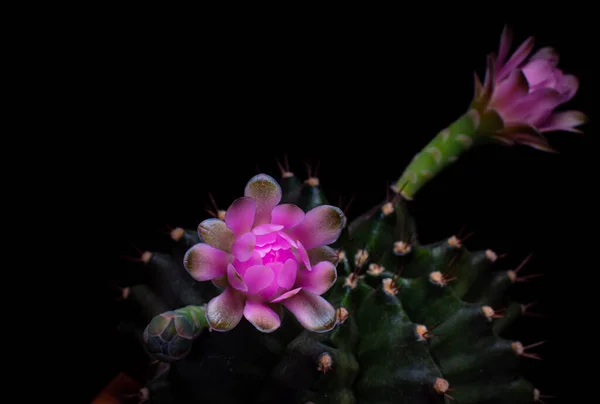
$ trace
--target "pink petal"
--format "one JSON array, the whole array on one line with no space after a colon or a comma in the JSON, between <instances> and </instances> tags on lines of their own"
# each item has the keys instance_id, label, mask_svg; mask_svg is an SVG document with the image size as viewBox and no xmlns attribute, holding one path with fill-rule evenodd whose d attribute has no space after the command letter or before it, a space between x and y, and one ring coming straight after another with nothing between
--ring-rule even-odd
<instances>
[{"instance_id":1,"label":"pink petal","mask_svg":"<svg viewBox=\"0 0 600 404\"><path fill-rule=\"evenodd\" d=\"M256 210L254 222L254 226L270 222L271 214L272 209L280 202L282 195L282 191L280 185L270 176L263 174L258 174L249 180L245 188L245 196L254 199L256 202Z\"/></svg>"},{"instance_id":2,"label":"pink petal","mask_svg":"<svg viewBox=\"0 0 600 404\"><path fill-rule=\"evenodd\" d=\"M244 262L251 258L254 251L256 238L252 232L249 232L242 235L236 239L233 245L232 249L232 253L235 258L241 262Z\"/></svg>"},{"instance_id":3,"label":"pink petal","mask_svg":"<svg viewBox=\"0 0 600 404\"><path fill-rule=\"evenodd\" d=\"M270 234L260 235L256 236L256 245L261 247L266 245L269 244L274 243L277 237L277 233L268 233Z\"/></svg>"},{"instance_id":4,"label":"pink petal","mask_svg":"<svg viewBox=\"0 0 600 404\"><path fill-rule=\"evenodd\" d=\"M260 331L266 333L270 333L278 329L281 324L281 319L277 313L269 306L260 302L251 300L247 300L243 312L244 317Z\"/></svg>"},{"instance_id":5,"label":"pink petal","mask_svg":"<svg viewBox=\"0 0 600 404\"><path fill-rule=\"evenodd\" d=\"M540 128L540 132L561 131L581 132L576 127L583 124L587 121L587 116L579 111L562 111L560 112L554 112L544 123Z\"/></svg>"},{"instance_id":6,"label":"pink petal","mask_svg":"<svg viewBox=\"0 0 600 404\"><path fill-rule=\"evenodd\" d=\"M518 101L523 98L528 94L528 83L526 78L520 70L517 69L512 71L510 75L496 86L490 101L490 106L499 110Z\"/></svg>"},{"instance_id":7,"label":"pink petal","mask_svg":"<svg viewBox=\"0 0 600 404\"><path fill-rule=\"evenodd\" d=\"M209 301L206 308L206 318L210 328L216 331L228 331L234 328L240 321L243 315L245 298L241 293L230 287L228 287L219 295Z\"/></svg>"},{"instance_id":8,"label":"pink petal","mask_svg":"<svg viewBox=\"0 0 600 404\"><path fill-rule=\"evenodd\" d=\"M249 267L262 264L262 258L258 252L254 251L251 256L248 260L243 262L237 259L234 259L233 264L239 274L243 277L246 271Z\"/></svg>"},{"instance_id":9,"label":"pink petal","mask_svg":"<svg viewBox=\"0 0 600 404\"><path fill-rule=\"evenodd\" d=\"M287 234L283 232L278 232L278 236L282 238L295 248L297 248L297 244L293 239L292 237L291 237Z\"/></svg>"},{"instance_id":10,"label":"pink petal","mask_svg":"<svg viewBox=\"0 0 600 404\"><path fill-rule=\"evenodd\" d=\"M243 277L245 282L248 287L248 294L257 294L268 286L273 282L274 278L274 274L272 270L268 267L264 265L255 265L247 269Z\"/></svg>"},{"instance_id":11,"label":"pink petal","mask_svg":"<svg viewBox=\"0 0 600 404\"><path fill-rule=\"evenodd\" d=\"M527 123L536 126L543 120L549 117L555 107L559 105L560 101L560 93L555 90L547 88L543 88L533 92L518 102L503 109L501 113L503 121L506 125L514 123Z\"/></svg>"},{"instance_id":12,"label":"pink petal","mask_svg":"<svg viewBox=\"0 0 600 404\"><path fill-rule=\"evenodd\" d=\"M295 289L294 289L284 293L278 297L272 300L271 299L271 303L277 303L296 295L302 288L300 287Z\"/></svg>"},{"instance_id":13,"label":"pink petal","mask_svg":"<svg viewBox=\"0 0 600 404\"><path fill-rule=\"evenodd\" d=\"M255 227L252 231L256 236L265 235L274 232L276 232L283 229L283 225L273 224L263 224Z\"/></svg>"},{"instance_id":14,"label":"pink petal","mask_svg":"<svg viewBox=\"0 0 600 404\"><path fill-rule=\"evenodd\" d=\"M285 250L290 249L291 246L289 242L284 238L279 235L281 233L276 233L276 237L275 241L271 244L271 246L274 251Z\"/></svg>"},{"instance_id":15,"label":"pink petal","mask_svg":"<svg viewBox=\"0 0 600 404\"><path fill-rule=\"evenodd\" d=\"M282 301L282 303L296 318L304 328L316 332L327 332L334 328L336 321L336 310L329 302L320 296L314 294L304 290L300 290L297 294Z\"/></svg>"},{"instance_id":16,"label":"pink petal","mask_svg":"<svg viewBox=\"0 0 600 404\"><path fill-rule=\"evenodd\" d=\"M227 268L227 275L228 281L231 286L237 290L244 292L248 290L248 288L241 276L232 264L229 264Z\"/></svg>"},{"instance_id":17,"label":"pink petal","mask_svg":"<svg viewBox=\"0 0 600 404\"><path fill-rule=\"evenodd\" d=\"M210 280L225 275L227 266L232 257L227 253L204 243L199 243L189 249L184 256L184 266L190 274L195 280L202 281Z\"/></svg>"},{"instance_id":18,"label":"pink petal","mask_svg":"<svg viewBox=\"0 0 600 404\"><path fill-rule=\"evenodd\" d=\"M299 240L297 242L298 247L297 249L301 260L305 266L309 271L312 269L310 261L308 255L307 251Z\"/></svg>"},{"instance_id":19,"label":"pink petal","mask_svg":"<svg viewBox=\"0 0 600 404\"><path fill-rule=\"evenodd\" d=\"M327 261L323 261L312 267L312 271L304 271L302 270L298 271L296 285L301 287L305 290L314 294L321 295L327 291L335 282L337 278L337 273L334 265Z\"/></svg>"},{"instance_id":20,"label":"pink petal","mask_svg":"<svg viewBox=\"0 0 600 404\"><path fill-rule=\"evenodd\" d=\"M322 261L328 261L337 266L339 259L339 255L335 250L328 246L321 246L312 249L308 251L309 260L312 265L314 265Z\"/></svg>"},{"instance_id":21,"label":"pink petal","mask_svg":"<svg viewBox=\"0 0 600 404\"><path fill-rule=\"evenodd\" d=\"M579 88L579 79L573 75L567 74L562 77L561 83L557 83L556 89L561 93L560 102L561 104L571 100L576 94Z\"/></svg>"},{"instance_id":22,"label":"pink petal","mask_svg":"<svg viewBox=\"0 0 600 404\"><path fill-rule=\"evenodd\" d=\"M286 289L290 289L295 284L297 274L298 266L297 261L293 258L289 258L291 259L286 260L278 274L277 282L279 286Z\"/></svg>"},{"instance_id":23,"label":"pink petal","mask_svg":"<svg viewBox=\"0 0 600 404\"><path fill-rule=\"evenodd\" d=\"M249 232L252 228L256 211L257 209L256 202L251 198L243 197L235 200L228 209L225 216L225 221L229 229L231 229L236 236Z\"/></svg>"},{"instance_id":24,"label":"pink petal","mask_svg":"<svg viewBox=\"0 0 600 404\"><path fill-rule=\"evenodd\" d=\"M529 59L529 61L538 60L540 59L549 61L551 63L552 67L556 67L558 65L560 56L556 49L549 47L545 47L540 49L533 55Z\"/></svg>"},{"instance_id":25,"label":"pink petal","mask_svg":"<svg viewBox=\"0 0 600 404\"><path fill-rule=\"evenodd\" d=\"M234 234L227 226L225 222L219 219L211 218L201 222L198 227L198 234L202 241L214 247L229 253L231 250L234 240Z\"/></svg>"},{"instance_id":26,"label":"pink petal","mask_svg":"<svg viewBox=\"0 0 600 404\"><path fill-rule=\"evenodd\" d=\"M530 87L534 87L538 86L543 83L547 82L554 77L554 70L550 62L544 59L538 59L529 62L523 66L521 70L525 76Z\"/></svg>"},{"instance_id":27,"label":"pink petal","mask_svg":"<svg viewBox=\"0 0 600 404\"><path fill-rule=\"evenodd\" d=\"M296 256L293 254L291 250L287 249L285 250L280 250L275 253L275 256L277 261L285 263L288 259L292 259L296 260Z\"/></svg>"},{"instance_id":28,"label":"pink petal","mask_svg":"<svg viewBox=\"0 0 600 404\"><path fill-rule=\"evenodd\" d=\"M267 245L263 247L255 247L255 251L259 253L260 256L264 258L265 256L266 255L271 252L271 246L269 245Z\"/></svg>"},{"instance_id":29,"label":"pink petal","mask_svg":"<svg viewBox=\"0 0 600 404\"><path fill-rule=\"evenodd\" d=\"M320 246L330 244L336 241L340 235L345 223L345 217L343 213L339 208L327 205L321 205L310 210L306 215L304 220L297 226L290 231L290 236L301 242L306 250Z\"/></svg>"},{"instance_id":30,"label":"pink petal","mask_svg":"<svg viewBox=\"0 0 600 404\"><path fill-rule=\"evenodd\" d=\"M305 215L304 211L297 206L292 204L282 204L277 206L272 210L271 215L271 223L283 225L285 229L291 228L299 224L304 219Z\"/></svg>"},{"instance_id":31,"label":"pink petal","mask_svg":"<svg viewBox=\"0 0 600 404\"><path fill-rule=\"evenodd\" d=\"M216 278L212 279L212 283L219 289L224 289L229 286L228 278L227 275L223 275L223 276Z\"/></svg>"},{"instance_id":32,"label":"pink petal","mask_svg":"<svg viewBox=\"0 0 600 404\"><path fill-rule=\"evenodd\" d=\"M278 276L278 275L283 268L284 264L283 262L273 261L275 262L272 262L265 264L267 266L272 270L275 278L279 277Z\"/></svg>"},{"instance_id":33,"label":"pink petal","mask_svg":"<svg viewBox=\"0 0 600 404\"><path fill-rule=\"evenodd\" d=\"M531 52L533 48L535 41L533 37L527 38L513 54L510 58L499 70L496 74L496 80L501 80L508 76L512 70L518 67L527 57Z\"/></svg>"},{"instance_id":34,"label":"pink petal","mask_svg":"<svg viewBox=\"0 0 600 404\"><path fill-rule=\"evenodd\" d=\"M496 65L497 69L501 68L503 64L508 56L512 43L512 39L513 35L512 30L509 25L505 25L502 32L501 37L497 59Z\"/></svg>"}]
</instances>

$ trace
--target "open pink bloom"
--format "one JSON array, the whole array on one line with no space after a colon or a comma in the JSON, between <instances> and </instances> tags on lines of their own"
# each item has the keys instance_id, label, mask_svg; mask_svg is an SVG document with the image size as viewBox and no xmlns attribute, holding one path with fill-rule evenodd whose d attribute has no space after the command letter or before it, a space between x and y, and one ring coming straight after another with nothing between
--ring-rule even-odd
<instances>
[{"instance_id":1,"label":"open pink bloom","mask_svg":"<svg viewBox=\"0 0 600 404\"><path fill-rule=\"evenodd\" d=\"M553 151L541 133L560 130L574 132L581 132L575 127L586 122L586 116L578 111L568 111L554 112L556 108L572 99L578 91L580 81L573 75L563 73L558 67L559 55L555 49L548 47L541 49L527 59L534 46L534 38L530 37L508 58L513 35L506 25L502 34L497 58L494 54L489 56L483 87L476 76L476 85L475 104L480 113L491 110L495 111L502 120L503 128L494 138L509 145L517 143L523 144L546 151Z\"/></svg>"},{"instance_id":2,"label":"open pink bloom","mask_svg":"<svg viewBox=\"0 0 600 404\"><path fill-rule=\"evenodd\" d=\"M199 234L203 242L192 247L184 256L184 265L194 279L201 281L211 280L225 290L207 304L206 317L211 328L218 331L228 331L235 327L244 317L262 332L272 332L280 327L283 312L281 306L285 306L306 329L318 332L330 331L336 324L335 308L320 295L326 292L336 280L337 253L327 245L337 241L344 226L345 216L339 208L326 205L317 207L305 213L297 206L290 204L279 204L282 194L280 185L268 175L260 174L250 179L245 188L245 196L234 201L227 210L224 221L219 219L208 219L199 224Z\"/></svg>"}]
</instances>

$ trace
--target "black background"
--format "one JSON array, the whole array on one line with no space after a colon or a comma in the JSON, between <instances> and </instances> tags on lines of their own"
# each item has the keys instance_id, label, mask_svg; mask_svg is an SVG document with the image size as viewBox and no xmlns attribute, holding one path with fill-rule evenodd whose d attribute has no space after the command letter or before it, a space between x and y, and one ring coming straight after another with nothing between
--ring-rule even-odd
<instances>
[{"instance_id":1,"label":"black background","mask_svg":"<svg viewBox=\"0 0 600 404\"><path fill-rule=\"evenodd\" d=\"M566 109L579 109L592 116L592 24L582 20L582 9L572 15L556 11L550 18L518 11L501 16L475 8L462 17L430 19L408 12L394 20L377 16L310 18L298 20L291 14L257 20L231 19L227 16L202 15L197 22L138 18L104 25L87 44L97 51L92 80L98 106L92 123L99 144L109 144L89 151L101 155L93 179L95 187L89 203L102 203L101 211L89 209L102 235L101 247L111 259L101 267L97 294L89 295L94 304L95 330L89 339L85 393L91 399L117 372L130 368L137 357L130 342L121 339L116 329L119 318L116 286L127 284L127 262L118 257L137 255L132 245L141 250L161 249L166 225L193 228L205 218L210 191L222 210L243 193L245 182L259 170L279 178L276 160L287 154L293 171L305 177L307 164L318 165L321 183L333 204L356 197L347 214L352 218L386 197L387 186L399 177L407 163L435 134L465 111L472 97L474 70L482 77L486 54L496 50L503 25L510 22L516 32L513 50L529 35L537 36L536 48L551 45L561 52L560 68L581 78L580 91ZM474 235L465 243L469 249L490 248L507 255L498 265L514 267L530 252L535 253L523 274L544 273L548 275L524 285L521 292L525 302L540 301L532 310L550 317L544 320L530 319L520 335L524 345L546 338L550 342L536 350L546 359L528 374L544 393L560 396L572 387L552 381L573 355L566 347L572 343L574 330L565 324L567 313L573 321L582 299L572 299L568 293L580 288L587 265L580 242L590 234L588 205L593 195L592 171L594 134L593 121L582 128L587 134L553 133L548 137L561 154L548 154L525 147L486 146L469 153L422 190L411 204L424 244L457 233L463 227Z\"/></svg>"}]
</instances>

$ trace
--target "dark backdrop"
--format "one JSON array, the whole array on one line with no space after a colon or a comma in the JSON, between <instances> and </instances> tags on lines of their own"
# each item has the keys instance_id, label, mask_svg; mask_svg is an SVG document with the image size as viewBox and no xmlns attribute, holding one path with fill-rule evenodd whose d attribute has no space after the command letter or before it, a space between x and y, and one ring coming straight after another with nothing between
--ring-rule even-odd
<instances>
[{"instance_id":1,"label":"dark backdrop","mask_svg":"<svg viewBox=\"0 0 600 404\"><path fill-rule=\"evenodd\" d=\"M115 374L140 359L131 343L120 338L116 328L119 318L116 286L126 284L126 263L117 257L137 254L131 245L143 250L160 248L166 225L193 228L208 216L204 211L210 191L222 209L243 193L245 182L259 170L279 177L275 159L288 155L293 171L305 176L307 164L320 164L319 177L333 204L356 196L348 214L352 218L385 197L388 184L397 179L408 162L437 132L464 112L472 97L474 70L482 77L487 52L496 51L503 23L511 23L515 30L514 48L529 35L537 36L537 47L553 45L561 52L561 68L580 77L581 90L569 107L592 115L591 24L557 12L551 19L517 13L518 17L477 18L469 16L432 22L407 15L396 21L358 20L324 24L311 21L289 23L285 18L267 23L192 25L165 23L116 24L105 28L93 42L98 49L96 85L99 117L94 123L100 143L111 145L93 150L103 154L94 179L97 186L91 202L103 201L100 210L88 213L97 219L103 238L100 246L112 259L99 269L102 281L93 297L96 320L89 347L89 372L83 387L90 398ZM468 248L490 248L507 255L502 264L510 269L531 252L535 253L524 273L547 273L523 288L524 301L540 301L534 310L551 317L545 321L533 319L521 338L525 345L547 337L550 341L538 350L546 358L531 376L544 392L560 395L569 385L551 383L572 355L565 347L572 342L573 330L565 324L567 314L576 316L579 302L565 296L581 286L586 262L576 244L587 235L587 205L593 193L591 183L593 122L584 127L586 135L554 133L549 137L562 154L547 154L524 147L489 146L469 153L420 192L410 207L418 221L421 242L430 242L457 233L462 228L474 233L467 243Z\"/></svg>"}]
</instances>

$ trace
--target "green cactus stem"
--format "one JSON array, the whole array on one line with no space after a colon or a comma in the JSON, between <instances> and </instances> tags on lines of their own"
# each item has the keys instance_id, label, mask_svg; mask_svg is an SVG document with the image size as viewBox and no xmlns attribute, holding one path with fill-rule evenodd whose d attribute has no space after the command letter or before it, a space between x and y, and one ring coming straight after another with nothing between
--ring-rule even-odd
<instances>
[{"instance_id":1,"label":"green cactus stem","mask_svg":"<svg viewBox=\"0 0 600 404\"><path fill-rule=\"evenodd\" d=\"M502 128L502 122L496 114L487 113L483 120L478 111L472 108L447 127L442 130L416 155L406 168L396 183L391 187L395 192L400 193L406 200L412 200L417 192L444 169L456 161L462 154L476 145L489 141L489 134Z\"/></svg>"}]
</instances>

